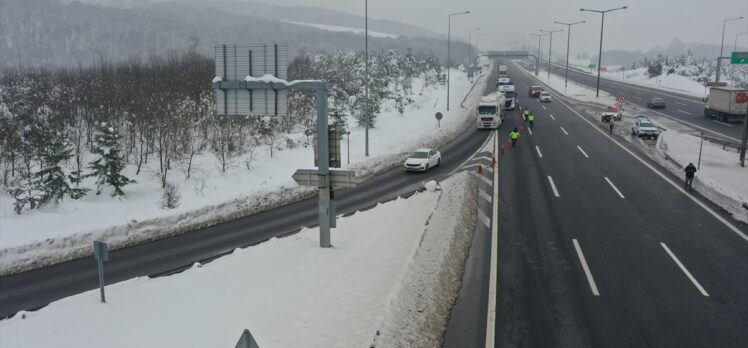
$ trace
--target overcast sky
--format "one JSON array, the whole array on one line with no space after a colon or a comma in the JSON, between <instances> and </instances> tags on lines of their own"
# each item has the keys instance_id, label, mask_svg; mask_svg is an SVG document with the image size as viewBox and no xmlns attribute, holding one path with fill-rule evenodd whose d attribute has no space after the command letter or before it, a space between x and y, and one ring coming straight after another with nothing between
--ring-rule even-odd
<instances>
[{"instance_id":1,"label":"overcast sky","mask_svg":"<svg viewBox=\"0 0 748 348\"><path fill-rule=\"evenodd\" d=\"M584 20L588 22L572 27L572 53L579 51L596 53L599 43L601 14L579 11L581 7L600 10L628 6L627 10L616 11L605 16L604 49L641 49L645 51L656 45L666 46L676 36L685 42L720 43L723 19L748 15L748 0L629 0L623 1L601 0L513 0L369 0L369 16L379 18L384 18L412 24L446 34L448 13L471 11L469 15L453 17L452 24L453 33L465 37L469 28L481 27L486 34L480 41L481 48L508 48L509 42L522 38L528 43L533 32L537 33L539 29L552 30L566 28L552 22L574 22ZM364 15L364 0L259 0L272 4L317 6ZM748 21L744 20L728 23L725 36L725 45L733 43L736 33L748 31ZM554 50L565 50L566 32L553 36ZM748 35L744 35L739 38L746 44Z\"/></svg>"}]
</instances>

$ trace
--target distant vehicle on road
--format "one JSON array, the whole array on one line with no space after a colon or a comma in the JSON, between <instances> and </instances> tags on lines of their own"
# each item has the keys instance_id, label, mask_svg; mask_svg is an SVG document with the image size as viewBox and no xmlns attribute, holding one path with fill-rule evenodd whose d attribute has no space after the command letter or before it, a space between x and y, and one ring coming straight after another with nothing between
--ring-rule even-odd
<instances>
[{"instance_id":1,"label":"distant vehicle on road","mask_svg":"<svg viewBox=\"0 0 748 348\"><path fill-rule=\"evenodd\" d=\"M510 85L512 85L511 79L507 77L499 77L497 81L497 86Z\"/></svg>"},{"instance_id":2,"label":"distant vehicle on road","mask_svg":"<svg viewBox=\"0 0 748 348\"><path fill-rule=\"evenodd\" d=\"M423 148L415 151L405 160L404 165L405 170L410 171L427 171L432 168L440 165L441 155L439 151L432 149L427 148Z\"/></svg>"},{"instance_id":3,"label":"distant vehicle on road","mask_svg":"<svg viewBox=\"0 0 748 348\"><path fill-rule=\"evenodd\" d=\"M508 85L498 86L498 91L503 94L505 98L504 109L507 110L514 110L516 105L516 97L515 86L512 84Z\"/></svg>"},{"instance_id":4,"label":"distant vehicle on road","mask_svg":"<svg viewBox=\"0 0 748 348\"><path fill-rule=\"evenodd\" d=\"M498 70L499 75L506 75L508 72L508 67L505 65L499 65Z\"/></svg>"},{"instance_id":5,"label":"distant vehicle on road","mask_svg":"<svg viewBox=\"0 0 748 348\"><path fill-rule=\"evenodd\" d=\"M544 90L541 86L531 86L528 92L529 96L532 97L539 97L541 92L545 91Z\"/></svg>"},{"instance_id":6,"label":"distant vehicle on road","mask_svg":"<svg viewBox=\"0 0 748 348\"><path fill-rule=\"evenodd\" d=\"M647 101L646 106L649 108L653 108L653 109L657 108L661 108L662 109L666 108L666 104L664 100L662 98L656 97L652 97Z\"/></svg>"},{"instance_id":7,"label":"distant vehicle on road","mask_svg":"<svg viewBox=\"0 0 748 348\"><path fill-rule=\"evenodd\" d=\"M724 122L728 122L734 120L741 120L745 118L747 103L737 103L739 98L748 98L748 90L724 87L712 87L705 103L704 116L711 117Z\"/></svg>"},{"instance_id":8,"label":"distant vehicle on road","mask_svg":"<svg viewBox=\"0 0 748 348\"><path fill-rule=\"evenodd\" d=\"M640 138L644 137L648 138L652 138L656 139L658 136L658 129L647 116L638 116L635 120L631 130L632 134Z\"/></svg>"},{"instance_id":9,"label":"distant vehicle on road","mask_svg":"<svg viewBox=\"0 0 748 348\"><path fill-rule=\"evenodd\" d=\"M551 94L548 92L542 91L539 96L539 101L542 102L551 102Z\"/></svg>"},{"instance_id":10,"label":"distant vehicle on road","mask_svg":"<svg viewBox=\"0 0 748 348\"><path fill-rule=\"evenodd\" d=\"M615 104L607 107L606 111L603 112L601 117L601 121L605 123L610 122L612 121L610 120L620 121L622 118L621 106Z\"/></svg>"},{"instance_id":11,"label":"distant vehicle on road","mask_svg":"<svg viewBox=\"0 0 748 348\"><path fill-rule=\"evenodd\" d=\"M506 98L501 92L494 92L486 96L482 97L478 107L478 111L476 124L478 129L497 129L502 123L505 114L504 107Z\"/></svg>"}]
</instances>

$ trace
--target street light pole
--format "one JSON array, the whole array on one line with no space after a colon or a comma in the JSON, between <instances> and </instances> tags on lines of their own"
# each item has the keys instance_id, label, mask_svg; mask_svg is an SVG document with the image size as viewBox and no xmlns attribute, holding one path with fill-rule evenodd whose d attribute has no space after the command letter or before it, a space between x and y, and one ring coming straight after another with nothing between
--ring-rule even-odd
<instances>
[{"instance_id":1,"label":"street light pole","mask_svg":"<svg viewBox=\"0 0 748 348\"><path fill-rule=\"evenodd\" d=\"M602 14L601 25L600 43L599 50L597 70L598 70L597 78L596 97L599 97L600 76L601 72L601 67L602 47L603 39L604 19L605 13L623 9L627 9L627 6L623 6L621 7L612 9L604 10L594 10L581 8L580 11L585 12L594 12Z\"/></svg>"},{"instance_id":2,"label":"street light pole","mask_svg":"<svg viewBox=\"0 0 748 348\"><path fill-rule=\"evenodd\" d=\"M567 45L566 56L565 79L565 95L568 85L568 75L569 63L570 41L571 27L574 25L586 23L586 21L581 21L572 23L568 23L555 21L554 23L562 25L566 25L568 27L567 34Z\"/></svg>"},{"instance_id":3,"label":"street light pole","mask_svg":"<svg viewBox=\"0 0 748 348\"><path fill-rule=\"evenodd\" d=\"M723 20L723 26L721 43L720 54L717 61L717 67L715 83L720 81L721 63L723 55L724 38L725 32L726 23L732 21L743 19L744 17L740 16L742 17L731 18Z\"/></svg>"},{"instance_id":4,"label":"street light pole","mask_svg":"<svg viewBox=\"0 0 748 348\"><path fill-rule=\"evenodd\" d=\"M365 119L365 156L368 157L369 155L369 125L370 121L369 86L369 68L368 45L368 0L365 0L365 95L366 101L365 106L366 110Z\"/></svg>"},{"instance_id":5,"label":"street light pole","mask_svg":"<svg viewBox=\"0 0 748 348\"><path fill-rule=\"evenodd\" d=\"M472 56L472 43L471 36L474 31L480 30L480 28L474 28L469 30L468 52L468 63L471 67L473 65Z\"/></svg>"},{"instance_id":6,"label":"street light pole","mask_svg":"<svg viewBox=\"0 0 748 348\"><path fill-rule=\"evenodd\" d=\"M532 33L529 35L536 36L538 39L538 45L536 49L536 55L537 53L536 60L536 64L539 68L540 63L539 58L540 60L541 52L540 53L541 45L541 38L547 34L540 34ZM536 70L536 76L537 74L537 68Z\"/></svg>"},{"instance_id":7,"label":"street light pole","mask_svg":"<svg viewBox=\"0 0 748 348\"><path fill-rule=\"evenodd\" d=\"M447 66L447 100L446 98L447 105L446 110L449 111L450 82L451 48L451 18L458 15L469 14L471 11L461 12L457 13L449 14L448 19L448 51L446 64Z\"/></svg>"},{"instance_id":8,"label":"street light pole","mask_svg":"<svg viewBox=\"0 0 748 348\"><path fill-rule=\"evenodd\" d=\"M551 63L552 55L551 57L552 49L552 41L553 33L560 32L564 31L561 29L552 31L544 30L539 30L542 32L548 33L550 37L549 42L549 49L548 70L548 80L550 84Z\"/></svg>"}]
</instances>

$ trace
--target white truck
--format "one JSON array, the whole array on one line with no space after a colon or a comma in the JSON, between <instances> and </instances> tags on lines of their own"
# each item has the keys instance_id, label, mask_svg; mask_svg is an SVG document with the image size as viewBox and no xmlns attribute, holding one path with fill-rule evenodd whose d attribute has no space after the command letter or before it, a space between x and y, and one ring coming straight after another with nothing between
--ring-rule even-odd
<instances>
[{"instance_id":1,"label":"white truck","mask_svg":"<svg viewBox=\"0 0 748 348\"><path fill-rule=\"evenodd\" d=\"M515 101L516 97L515 86L513 85L503 85L498 87L498 91L502 93L505 98L504 109L509 110L514 110L516 105Z\"/></svg>"},{"instance_id":2,"label":"white truck","mask_svg":"<svg viewBox=\"0 0 748 348\"><path fill-rule=\"evenodd\" d=\"M508 71L508 67L505 65L499 65L498 68L498 72L499 76L503 76L507 75Z\"/></svg>"},{"instance_id":3,"label":"white truck","mask_svg":"<svg viewBox=\"0 0 748 348\"><path fill-rule=\"evenodd\" d=\"M478 107L477 120L476 124L478 129L498 129L502 123L504 116L504 108L505 98L503 94L499 92L494 92L490 94L482 97Z\"/></svg>"},{"instance_id":4,"label":"white truck","mask_svg":"<svg viewBox=\"0 0 748 348\"><path fill-rule=\"evenodd\" d=\"M726 122L733 120L743 120L746 116L746 109L748 106L744 101L748 101L748 90L726 87L711 87L705 104L704 113L705 117L711 117ZM742 104L737 102L742 100Z\"/></svg>"}]
</instances>

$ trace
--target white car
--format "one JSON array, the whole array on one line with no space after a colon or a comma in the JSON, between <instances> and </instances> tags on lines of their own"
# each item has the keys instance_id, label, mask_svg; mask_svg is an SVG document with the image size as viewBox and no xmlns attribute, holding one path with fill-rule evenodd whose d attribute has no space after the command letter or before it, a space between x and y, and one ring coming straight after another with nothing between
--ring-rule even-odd
<instances>
[{"instance_id":1,"label":"white car","mask_svg":"<svg viewBox=\"0 0 748 348\"><path fill-rule=\"evenodd\" d=\"M644 137L657 139L658 135L658 128L654 125L650 119L645 116L638 116L635 120L634 124L631 131L633 136L634 135L640 138Z\"/></svg>"},{"instance_id":2,"label":"white car","mask_svg":"<svg viewBox=\"0 0 748 348\"><path fill-rule=\"evenodd\" d=\"M541 92L539 96L539 101L542 102L551 102L551 94L548 92Z\"/></svg>"},{"instance_id":3,"label":"white car","mask_svg":"<svg viewBox=\"0 0 748 348\"><path fill-rule=\"evenodd\" d=\"M426 171L440 164L441 156L440 152L433 149L423 148L424 149L419 149L410 154L410 156L405 160L404 165L405 170L410 171Z\"/></svg>"}]
</instances>

